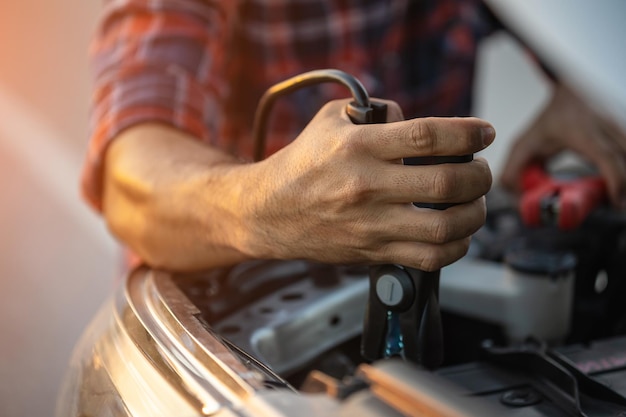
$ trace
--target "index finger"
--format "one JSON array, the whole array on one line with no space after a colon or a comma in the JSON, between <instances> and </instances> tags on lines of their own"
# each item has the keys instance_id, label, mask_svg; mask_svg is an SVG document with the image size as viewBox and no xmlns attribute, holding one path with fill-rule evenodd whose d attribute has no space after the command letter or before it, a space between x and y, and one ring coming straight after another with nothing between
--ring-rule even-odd
<instances>
[{"instance_id":1,"label":"index finger","mask_svg":"<svg viewBox=\"0 0 626 417\"><path fill-rule=\"evenodd\" d=\"M419 118L383 124L369 125L362 125L367 131L368 140L366 141L371 148L372 153L385 160L393 160L409 157L466 155L479 152L491 144L495 137L495 129L487 122L481 119L471 117L467 118L433 118Z\"/></svg>"}]
</instances>

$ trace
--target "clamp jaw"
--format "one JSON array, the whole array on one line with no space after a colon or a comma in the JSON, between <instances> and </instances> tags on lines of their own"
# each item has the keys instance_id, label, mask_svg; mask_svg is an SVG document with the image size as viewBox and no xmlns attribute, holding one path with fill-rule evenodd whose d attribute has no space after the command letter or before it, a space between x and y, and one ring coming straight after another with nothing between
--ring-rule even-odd
<instances>
[{"instance_id":1,"label":"clamp jaw","mask_svg":"<svg viewBox=\"0 0 626 417\"><path fill-rule=\"evenodd\" d=\"M583 177L571 179L557 179L549 176L541 165L535 164L528 167L523 173L522 182L523 195L520 201L520 211L523 221L527 226L534 227L545 225L555 225L562 230L571 230L580 226L593 210L606 201L607 197L607 192L604 180L598 176Z\"/></svg>"},{"instance_id":2,"label":"clamp jaw","mask_svg":"<svg viewBox=\"0 0 626 417\"><path fill-rule=\"evenodd\" d=\"M382 357L400 356L429 369L437 368L443 361L443 339L438 294L440 271L427 272L395 265L383 265L370 268L370 281L369 300L365 316L364 329L362 337L362 355L369 360L375 360Z\"/></svg>"}]
</instances>

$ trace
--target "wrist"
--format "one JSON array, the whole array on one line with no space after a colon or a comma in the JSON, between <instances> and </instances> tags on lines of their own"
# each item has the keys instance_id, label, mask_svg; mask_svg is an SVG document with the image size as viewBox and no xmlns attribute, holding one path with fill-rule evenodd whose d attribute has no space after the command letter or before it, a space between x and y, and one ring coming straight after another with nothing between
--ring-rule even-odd
<instances>
[{"instance_id":1,"label":"wrist","mask_svg":"<svg viewBox=\"0 0 626 417\"><path fill-rule=\"evenodd\" d=\"M274 241L280 232L275 226L280 217L271 209L272 203L273 187L278 183L264 161L259 162L234 165L223 167L229 171L223 176L228 179L228 194L230 201L224 201L225 207L229 212L230 223L234 227L230 230L223 230L224 235L229 238L229 244L248 259L280 259L275 249ZM273 222L268 222L268 217L272 218Z\"/></svg>"}]
</instances>

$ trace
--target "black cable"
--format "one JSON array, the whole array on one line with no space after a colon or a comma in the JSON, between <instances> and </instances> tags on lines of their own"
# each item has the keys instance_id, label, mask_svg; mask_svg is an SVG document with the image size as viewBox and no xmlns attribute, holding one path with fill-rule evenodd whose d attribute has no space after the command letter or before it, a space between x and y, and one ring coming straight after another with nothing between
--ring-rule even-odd
<instances>
[{"instance_id":1,"label":"black cable","mask_svg":"<svg viewBox=\"0 0 626 417\"><path fill-rule=\"evenodd\" d=\"M334 82L345 85L350 91L354 100L354 104L360 108L366 109L370 108L370 104L369 95L360 81L351 75L342 71L334 69L322 69L308 72L292 77L269 88L260 99L255 116L253 128L254 138L254 161L260 161L264 156L265 152L267 124L270 112L275 101L280 97L288 94L300 88L326 82Z\"/></svg>"}]
</instances>

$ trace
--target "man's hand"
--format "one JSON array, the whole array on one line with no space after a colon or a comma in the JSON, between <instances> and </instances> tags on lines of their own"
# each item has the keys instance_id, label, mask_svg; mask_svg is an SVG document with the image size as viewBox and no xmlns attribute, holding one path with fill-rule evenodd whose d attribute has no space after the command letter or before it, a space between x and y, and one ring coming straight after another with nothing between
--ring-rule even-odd
<instances>
[{"instance_id":1,"label":"man's hand","mask_svg":"<svg viewBox=\"0 0 626 417\"><path fill-rule=\"evenodd\" d=\"M140 125L123 132L111 145L107 153L105 176L104 213L111 231L150 265L166 269L191 271L232 264L248 259L306 259L329 263L395 263L426 270L434 270L457 260L467 252L470 236L483 224L485 217L484 195L491 187L491 173L485 160L478 158L468 163L421 166L403 166L402 157L466 155L480 151L493 141L495 132L487 122L473 118L434 118L403 121L398 106L388 101L389 124L354 125L345 113L346 100L330 102L315 117L295 141L270 157L257 163L243 163L219 150L196 141L178 130L159 124ZM411 202L459 204L442 211L414 207Z\"/></svg>"},{"instance_id":2,"label":"man's hand","mask_svg":"<svg viewBox=\"0 0 626 417\"><path fill-rule=\"evenodd\" d=\"M515 191L519 190L522 171L530 163L536 161L542 162L566 149L570 149L585 157L597 167L607 183L611 202L617 207L626 209L626 134L612 121L597 114L566 86L557 83L551 99L536 119L516 140L508 155L500 181L505 187Z\"/></svg>"},{"instance_id":3,"label":"man's hand","mask_svg":"<svg viewBox=\"0 0 626 417\"><path fill-rule=\"evenodd\" d=\"M495 133L490 124L475 118L433 118L402 121L401 112L395 103L387 102L390 117L387 124L354 125L345 114L346 101L335 101L325 106L293 143L252 168L257 182L249 182L250 188L245 194L251 197L243 208L248 226L254 232L245 246L245 251L258 258L303 258L332 263L395 263L426 270L438 269L457 260L466 253L470 237L485 221L485 206L483 196L491 187L491 173L485 160L478 158L469 163L422 166L404 166L401 162L402 157L460 155L473 154L483 149L493 141ZM411 202L459 204L444 211L416 208Z\"/></svg>"}]
</instances>

